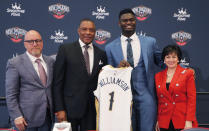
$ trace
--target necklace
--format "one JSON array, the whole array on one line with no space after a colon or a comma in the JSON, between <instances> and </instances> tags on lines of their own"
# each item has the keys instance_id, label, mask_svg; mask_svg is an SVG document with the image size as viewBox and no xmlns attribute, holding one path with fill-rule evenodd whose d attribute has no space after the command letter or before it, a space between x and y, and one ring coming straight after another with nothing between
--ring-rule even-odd
<instances>
[{"instance_id":1,"label":"necklace","mask_svg":"<svg viewBox=\"0 0 209 131\"><path fill-rule=\"evenodd\" d=\"M170 73L167 72L167 77L172 77L174 74L174 72Z\"/></svg>"}]
</instances>

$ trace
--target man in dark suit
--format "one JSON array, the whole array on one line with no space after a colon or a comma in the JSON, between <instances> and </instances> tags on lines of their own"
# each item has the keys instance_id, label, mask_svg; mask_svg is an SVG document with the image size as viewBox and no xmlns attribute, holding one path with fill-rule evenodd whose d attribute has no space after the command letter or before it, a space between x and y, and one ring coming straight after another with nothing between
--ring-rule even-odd
<instances>
[{"instance_id":1,"label":"man in dark suit","mask_svg":"<svg viewBox=\"0 0 209 131\"><path fill-rule=\"evenodd\" d=\"M35 30L31 30L26 33L24 40L24 45L27 51L23 54L9 60L8 61L6 69L6 98L9 114L16 127L20 131L51 131L51 120L53 112L51 93L51 88L52 76L53 68L52 70L54 60L50 57L42 55L43 42L41 35Z\"/></svg>"},{"instance_id":2,"label":"man in dark suit","mask_svg":"<svg viewBox=\"0 0 209 131\"><path fill-rule=\"evenodd\" d=\"M96 126L96 117L95 102L95 98L93 92L97 86L98 75L101 68L107 63L105 52L101 50L97 47L92 44L93 38L94 40L96 30L95 25L93 21L89 19L82 19L78 28L79 40L73 43L61 45L59 49L54 67L54 74L53 95L55 111L55 114L59 122L66 121L71 122L72 128L73 131L78 131L79 129L82 131L91 130L95 130Z\"/></svg>"}]
</instances>

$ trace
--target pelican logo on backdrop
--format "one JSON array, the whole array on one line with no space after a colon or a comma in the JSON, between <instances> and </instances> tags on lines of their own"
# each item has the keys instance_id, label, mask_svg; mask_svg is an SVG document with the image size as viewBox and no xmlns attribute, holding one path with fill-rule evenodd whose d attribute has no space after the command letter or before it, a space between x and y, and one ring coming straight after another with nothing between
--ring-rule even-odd
<instances>
[{"instance_id":1,"label":"pelican logo on backdrop","mask_svg":"<svg viewBox=\"0 0 209 131\"><path fill-rule=\"evenodd\" d=\"M190 18L190 14L187 13L187 9L180 8L182 9L178 9L178 13L174 13L173 17L176 17L177 19L177 21L186 21L187 18Z\"/></svg>"},{"instance_id":2,"label":"pelican logo on backdrop","mask_svg":"<svg viewBox=\"0 0 209 131\"><path fill-rule=\"evenodd\" d=\"M26 33L27 31L24 29L22 29L18 27L14 27L12 28L6 29L5 33L13 42L17 43L21 41L22 41L23 37Z\"/></svg>"},{"instance_id":3,"label":"pelican logo on backdrop","mask_svg":"<svg viewBox=\"0 0 209 131\"><path fill-rule=\"evenodd\" d=\"M69 37L64 35L64 31L61 32L59 28L58 31L54 31L55 33L55 35L51 35L50 39L53 40L54 40L55 43L63 43L63 41L69 39L67 38Z\"/></svg>"},{"instance_id":4,"label":"pelican logo on backdrop","mask_svg":"<svg viewBox=\"0 0 209 131\"><path fill-rule=\"evenodd\" d=\"M95 37L95 41L96 43L101 45L106 43L107 40L111 38L111 33L107 31L100 29L99 28L96 32Z\"/></svg>"},{"instance_id":5,"label":"pelican logo on backdrop","mask_svg":"<svg viewBox=\"0 0 209 131\"><path fill-rule=\"evenodd\" d=\"M186 58L186 57L182 58L180 61L181 65L183 65L187 67L188 67L190 63L186 61L188 61Z\"/></svg>"},{"instance_id":6,"label":"pelican logo on backdrop","mask_svg":"<svg viewBox=\"0 0 209 131\"><path fill-rule=\"evenodd\" d=\"M180 32L173 33L171 36L171 37L175 42L177 44L181 46L184 46L185 45L191 40L192 36L191 34L183 31L178 31Z\"/></svg>"},{"instance_id":7,"label":"pelican logo on backdrop","mask_svg":"<svg viewBox=\"0 0 209 131\"><path fill-rule=\"evenodd\" d=\"M57 19L63 19L66 14L70 11L70 8L66 5L62 5L64 4L56 3L58 4L50 5L48 8L49 12L52 13L53 17Z\"/></svg>"},{"instance_id":8,"label":"pelican logo on backdrop","mask_svg":"<svg viewBox=\"0 0 209 131\"><path fill-rule=\"evenodd\" d=\"M145 35L147 34L142 31L139 32L141 33L137 32L137 35L145 37L143 36L147 36Z\"/></svg>"},{"instance_id":9,"label":"pelican logo on backdrop","mask_svg":"<svg viewBox=\"0 0 209 131\"><path fill-rule=\"evenodd\" d=\"M106 16L109 16L109 12L106 11L106 7L102 7L100 4L99 8L97 5L97 11L92 11L92 15L97 17L95 18L97 19L105 19Z\"/></svg>"},{"instance_id":10,"label":"pelican logo on backdrop","mask_svg":"<svg viewBox=\"0 0 209 131\"><path fill-rule=\"evenodd\" d=\"M14 3L10 5L13 7L11 8L7 8L7 11L6 12L11 14L11 16L22 16L20 15L25 13L25 10L23 9L21 9L21 4Z\"/></svg>"},{"instance_id":11,"label":"pelican logo on backdrop","mask_svg":"<svg viewBox=\"0 0 209 131\"><path fill-rule=\"evenodd\" d=\"M143 21L147 19L152 13L152 9L144 6L142 5L140 5L140 6L132 8L133 12L135 13L136 17L139 21Z\"/></svg>"}]
</instances>

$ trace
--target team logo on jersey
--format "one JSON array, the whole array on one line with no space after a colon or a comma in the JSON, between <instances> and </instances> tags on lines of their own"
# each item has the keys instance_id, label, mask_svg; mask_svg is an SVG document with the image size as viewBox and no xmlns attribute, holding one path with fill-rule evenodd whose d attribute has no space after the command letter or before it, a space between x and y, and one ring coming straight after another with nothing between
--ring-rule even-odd
<instances>
[{"instance_id":1,"label":"team logo on jersey","mask_svg":"<svg viewBox=\"0 0 209 131\"><path fill-rule=\"evenodd\" d=\"M12 8L7 8L7 11L6 12L11 14L11 16L22 16L20 15L25 13L25 10L23 9L21 9L21 4L14 3L12 4L11 5Z\"/></svg>"},{"instance_id":2,"label":"team logo on jersey","mask_svg":"<svg viewBox=\"0 0 209 131\"><path fill-rule=\"evenodd\" d=\"M190 65L190 64L186 58L185 57L180 60L181 65L183 65L187 67Z\"/></svg>"},{"instance_id":3,"label":"team logo on jersey","mask_svg":"<svg viewBox=\"0 0 209 131\"><path fill-rule=\"evenodd\" d=\"M177 21L186 21L187 18L190 18L190 14L187 13L187 9L186 9L180 8L182 9L178 9L178 13L174 13L173 17L177 18Z\"/></svg>"},{"instance_id":4,"label":"team logo on jersey","mask_svg":"<svg viewBox=\"0 0 209 131\"><path fill-rule=\"evenodd\" d=\"M55 43L63 43L63 41L69 39L67 38L69 37L64 35L64 31L60 31L60 29L57 30L59 31L54 31L55 33L55 35L51 35L50 39L53 40L54 40Z\"/></svg>"},{"instance_id":5,"label":"team logo on jersey","mask_svg":"<svg viewBox=\"0 0 209 131\"><path fill-rule=\"evenodd\" d=\"M48 7L49 12L51 12L53 16L57 19L61 19L64 18L64 17L70 10L68 6L58 3L57 4L51 5Z\"/></svg>"},{"instance_id":6,"label":"team logo on jersey","mask_svg":"<svg viewBox=\"0 0 209 131\"><path fill-rule=\"evenodd\" d=\"M144 6L142 5L140 5L140 6L132 8L133 12L135 13L136 17L139 21L143 21L147 19L152 13L152 9Z\"/></svg>"},{"instance_id":7,"label":"team logo on jersey","mask_svg":"<svg viewBox=\"0 0 209 131\"><path fill-rule=\"evenodd\" d=\"M176 43L181 46L184 46L185 45L191 40L192 36L191 34L183 31L178 31L180 32L173 33L171 36L171 37L175 42Z\"/></svg>"},{"instance_id":8,"label":"team logo on jersey","mask_svg":"<svg viewBox=\"0 0 209 131\"><path fill-rule=\"evenodd\" d=\"M97 5L97 11L92 11L92 15L97 17L95 18L97 19L105 19L106 16L109 16L109 12L106 11L106 7L102 7L100 4L99 8Z\"/></svg>"},{"instance_id":9,"label":"team logo on jersey","mask_svg":"<svg viewBox=\"0 0 209 131\"><path fill-rule=\"evenodd\" d=\"M105 44L108 39L111 38L111 33L107 31L100 29L99 28L96 32L95 37L95 41L96 43L102 45L100 44Z\"/></svg>"},{"instance_id":10,"label":"team logo on jersey","mask_svg":"<svg viewBox=\"0 0 209 131\"><path fill-rule=\"evenodd\" d=\"M18 43L18 42L22 41L23 37L26 33L27 31L18 27L14 27L12 28L6 29L5 33L13 42Z\"/></svg>"}]
</instances>

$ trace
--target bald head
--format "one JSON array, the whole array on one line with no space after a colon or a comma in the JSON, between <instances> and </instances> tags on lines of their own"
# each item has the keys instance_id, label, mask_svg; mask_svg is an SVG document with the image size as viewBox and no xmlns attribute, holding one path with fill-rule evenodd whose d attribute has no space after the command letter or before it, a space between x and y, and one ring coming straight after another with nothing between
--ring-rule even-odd
<instances>
[{"instance_id":1,"label":"bald head","mask_svg":"<svg viewBox=\"0 0 209 131\"><path fill-rule=\"evenodd\" d=\"M38 32L34 30L32 30L28 31L25 35L24 40L24 45L26 49L28 52L29 53L35 57L40 57L42 52L43 47L43 43L42 38L39 32Z\"/></svg>"},{"instance_id":2,"label":"bald head","mask_svg":"<svg viewBox=\"0 0 209 131\"><path fill-rule=\"evenodd\" d=\"M31 31L26 32L24 39L25 40L27 40L27 38L33 35L37 35L38 36L42 39L40 33L38 31L34 30L29 30Z\"/></svg>"}]
</instances>

